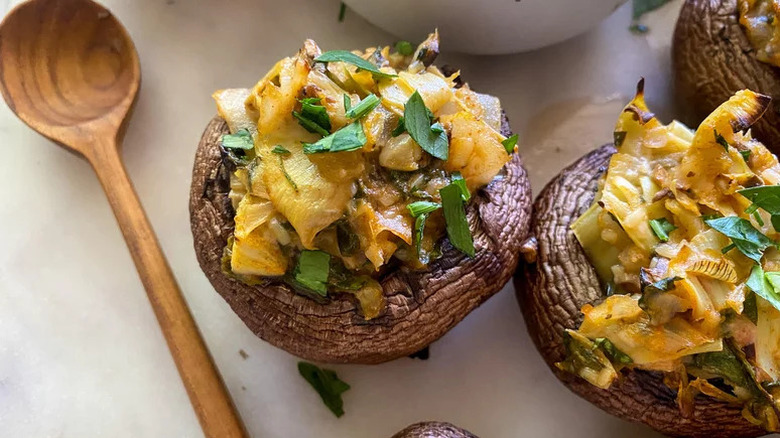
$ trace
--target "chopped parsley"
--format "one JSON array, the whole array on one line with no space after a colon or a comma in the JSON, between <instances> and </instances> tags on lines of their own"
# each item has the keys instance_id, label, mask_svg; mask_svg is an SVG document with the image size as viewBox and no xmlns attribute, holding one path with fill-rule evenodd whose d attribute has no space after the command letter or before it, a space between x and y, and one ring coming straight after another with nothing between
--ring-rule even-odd
<instances>
[{"instance_id":1,"label":"chopped parsley","mask_svg":"<svg viewBox=\"0 0 780 438\"><path fill-rule=\"evenodd\" d=\"M669 239L669 233L670 233L677 228L670 222L665 218L660 218L658 219L651 219L649 222L650 227L658 239L662 242L667 242Z\"/></svg>"},{"instance_id":2,"label":"chopped parsley","mask_svg":"<svg viewBox=\"0 0 780 438\"><path fill-rule=\"evenodd\" d=\"M291 152L287 149L280 145L276 145L271 151L273 153L279 155L279 160L280 166L284 175L286 179L297 193L298 190L298 186L286 170L284 162L284 157L291 155Z\"/></svg>"},{"instance_id":3,"label":"chopped parsley","mask_svg":"<svg viewBox=\"0 0 780 438\"><path fill-rule=\"evenodd\" d=\"M331 411L337 417L344 415L342 394L346 391L350 389L350 385L340 379L334 371L322 368L310 363L302 361L298 363L298 370L300 374L315 390L319 395L323 402Z\"/></svg>"},{"instance_id":4,"label":"chopped parsley","mask_svg":"<svg viewBox=\"0 0 780 438\"><path fill-rule=\"evenodd\" d=\"M362 148L365 144L367 140L362 125L358 120L352 123L312 144L307 143L303 143L303 149L304 153L309 154L329 152L353 151Z\"/></svg>"},{"instance_id":5,"label":"chopped parsley","mask_svg":"<svg viewBox=\"0 0 780 438\"><path fill-rule=\"evenodd\" d=\"M344 50L335 50L325 52L313 60L316 62L326 63L333 62L344 62L355 66L363 70L368 71L378 78L390 78L395 77L398 75L381 72L375 65L370 62L351 52Z\"/></svg>"},{"instance_id":6,"label":"chopped parsley","mask_svg":"<svg viewBox=\"0 0 780 438\"><path fill-rule=\"evenodd\" d=\"M746 256L759 263L765 250L773 244L769 238L753 227L748 220L734 216L730 216L705 221L708 225L731 239L733 245Z\"/></svg>"},{"instance_id":7,"label":"chopped parsley","mask_svg":"<svg viewBox=\"0 0 780 438\"><path fill-rule=\"evenodd\" d=\"M460 188L462 197L464 201L470 201L471 195L466 184L465 180L462 176L460 172L454 172L451 177L451 182L456 185Z\"/></svg>"},{"instance_id":8,"label":"chopped parsley","mask_svg":"<svg viewBox=\"0 0 780 438\"><path fill-rule=\"evenodd\" d=\"M715 141L724 148L724 150L728 152L729 144L725 138L715 129L714 132Z\"/></svg>"},{"instance_id":9,"label":"chopped parsley","mask_svg":"<svg viewBox=\"0 0 780 438\"><path fill-rule=\"evenodd\" d=\"M418 201L406 205L410 213L415 219L415 223L414 227L415 231L414 238L414 242L417 252L418 258L421 262L425 263L429 262L427 256L423 254L421 245L424 233L425 224L430 213L441 208L441 204L427 201Z\"/></svg>"},{"instance_id":10,"label":"chopped parsley","mask_svg":"<svg viewBox=\"0 0 780 438\"><path fill-rule=\"evenodd\" d=\"M508 154L512 154L514 151L519 138L518 134L513 134L513 135L507 138L501 142Z\"/></svg>"},{"instance_id":11,"label":"chopped parsley","mask_svg":"<svg viewBox=\"0 0 780 438\"><path fill-rule=\"evenodd\" d=\"M354 119L358 119L366 115L372 110L380 103L380 99L374 94L370 94L360 101L357 105L346 110L345 114L347 118ZM345 96L345 109L347 101Z\"/></svg>"},{"instance_id":12,"label":"chopped parsley","mask_svg":"<svg viewBox=\"0 0 780 438\"><path fill-rule=\"evenodd\" d=\"M298 283L322 296L327 296L327 285L330 269L330 255L322 251L317 251L303 250L298 259L298 263L295 269L295 279Z\"/></svg>"},{"instance_id":13,"label":"chopped parsley","mask_svg":"<svg viewBox=\"0 0 780 438\"><path fill-rule=\"evenodd\" d=\"M233 134L225 134L222 138L222 147L229 149L237 149L250 150L254 148L254 144L252 136L250 132L245 128L237 131Z\"/></svg>"},{"instance_id":14,"label":"chopped parsley","mask_svg":"<svg viewBox=\"0 0 780 438\"><path fill-rule=\"evenodd\" d=\"M402 55L407 56L413 54L415 49L413 45L408 41L401 40L396 43L395 47L397 52Z\"/></svg>"},{"instance_id":15,"label":"chopped parsley","mask_svg":"<svg viewBox=\"0 0 780 438\"><path fill-rule=\"evenodd\" d=\"M475 254L475 248L466 215L464 202L461 189L457 184L452 183L439 190L442 201L442 204L446 225L447 234L452 245L459 250L472 258Z\"/></svg>"},{"instance_id":16,"label":"chopped parsley","mask_svg":"<svg viewBox=\"0 0 780 438\"><path fill-rule=\"evenodd\" d=\"M291 113L305 129L310 132L319 134L323 136L328 136L331 128L331 123L326 108L318 103L322 100L319 98L306 98L301 101L301 113L294 111Z\"/></svg>"},{"instance_id":17,"label":"chopped parsley","mask_svg":"<svg viewBox=\"0 0 780 438\"><path fill-rule=\"evenodd\" d=\"M449 149L449 143L447 135L442 126L438 123L432 124L432 115L430 111L426 106L419 92L415 91L405 105L404 112L404 125L407 131L410 135L420 147L431 155L442 160L447 160Z\"/></svg>"}]
</instances>

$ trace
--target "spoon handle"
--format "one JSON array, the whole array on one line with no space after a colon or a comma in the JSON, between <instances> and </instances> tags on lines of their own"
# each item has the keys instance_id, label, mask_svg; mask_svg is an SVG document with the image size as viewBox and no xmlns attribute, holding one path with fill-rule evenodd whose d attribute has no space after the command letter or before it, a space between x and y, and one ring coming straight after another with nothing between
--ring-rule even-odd
<instances>
[{"instance_id":1,"label":"spoon handle","mask_svg":"<svg viewBox=\"0 0 780 438\"><path fill-rule=\"evenodd\" d=\"M191 314L126 172L115 144L98 147L87 157L95 170L104 189L122 232L152 306L204 433L207 438L248 437L243 424Z\"/></svg>"}]
</instances>

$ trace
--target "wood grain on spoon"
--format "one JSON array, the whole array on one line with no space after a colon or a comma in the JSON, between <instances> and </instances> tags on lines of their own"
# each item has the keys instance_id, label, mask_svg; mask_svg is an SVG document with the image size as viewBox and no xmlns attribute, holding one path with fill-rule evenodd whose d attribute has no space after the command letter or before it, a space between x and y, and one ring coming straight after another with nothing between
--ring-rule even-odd
<instances>
[{"instance_id":1,"label":"wood grain on spoon","mask_svg":"<svg viewBox=\"0 0 780 438\"><path fill-rule=\"evenodd\" d=\"M87 159L95 170L110 202L201 425L207 437L247 437L242 423L184 300L126 172L119 153L125 123L132 108L140 83L140 68L134 45L123 27L108 10L89 0L34 0L19 5L0 23L0 90L11 109L28 125L43 135Z\"/></svg>"}]
</instances>

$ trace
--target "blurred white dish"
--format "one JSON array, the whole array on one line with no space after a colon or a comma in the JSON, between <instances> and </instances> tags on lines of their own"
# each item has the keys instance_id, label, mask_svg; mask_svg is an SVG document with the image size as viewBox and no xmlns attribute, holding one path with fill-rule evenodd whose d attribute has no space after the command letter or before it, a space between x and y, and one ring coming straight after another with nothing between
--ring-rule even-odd
<instances>
[{"instance_id":1,"label":"blurred white dish","mask_svg":"<svg viewBox=\"0 0 780 438\"><path fill-rule=\"evenodd\" d=\"M627 0L344 0L349 7L372 23L401 39L412 41L420 41L435 28L439 29L446 50L475 54L502 54L522 52L557 43L589 30Z\"/></svg>"}]
</instances>

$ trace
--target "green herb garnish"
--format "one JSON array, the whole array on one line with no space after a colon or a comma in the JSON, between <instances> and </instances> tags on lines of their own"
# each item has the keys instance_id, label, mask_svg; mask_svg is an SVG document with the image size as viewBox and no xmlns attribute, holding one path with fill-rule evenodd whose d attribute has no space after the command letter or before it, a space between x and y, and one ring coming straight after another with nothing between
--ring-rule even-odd
<instances>
[{"instance_id":1,"label":"green herb garnish","mask_svg":"<svg viewBox=\"0 0 780 438\"><path fill-rule=\"evenodd\" d=\"M403 41L398 41L395 46L397 52L402 55L406 56L411 55L413 54L415 49L414 47L410 42L401 40Z\"/></svg>"},{"instance_id":2,"label":"green herb garnish","mask_svg":"<svg viewBox=\"0 0 780 438\"><path fill-rule=\"evenodd\" d=\"M271 151L273 153L279 155L279 160L280 166L284 175L286 179L294 189L297 193L298 189L298 186L286 170L284 162L284 156L288 156L292 153L289 150L280 145L276 145Z\"/></svg>"},{"instance_id":3,"label":"green herb garnish","mask_svg":"<svg viewBox=\"0 0 780 438\"><path fill-rule=\"evenodd\" d=\"M760 263L763 251L772 245L772 241L758 230L754 228L748 220L734 216L730 216L704 221L710 226L731 239L736 248L746 256Z\"/></svg>"},{"instance_id":4,"label":"green herb garnish","mask_svg":"<svg viewBox=\"0 0 780 438\"><path fill-rule=\"evenodd\" d=\"M237 149L250 150L254 148L254 144L252 136L248 130L244 128L237 131L233 134L225 134L222 138L222 147L230 149Z\"/></svg>"},{"instance_id":5,"label":"green herb garnish","mask_svg":"<svg viewBox=\"0 0 780 438\"><path fill-rule=\"evenodd\" d=\"M344 107L345 113L351 110L351 98L347 93L343 94Z\"/></svg>"},{"instance_id":6,"label":"green herb garnish","mask_svg":"<svg viewBox=\"0 0 780 438\"><path fill-rule=\"evenodd\" d=\"M295 269L295 279L298 283L322 296L327 296L327 285L330 268L330 255L322 251L317 251L303 250L298 259L298 263Z\"/></svg>"},{"instance_id":7,"label":"green herb garnish","mask_svg":"<svg viewBox=\"0 0 780 438\"><path fill-rule=\"evenodd\" d=\"M347 118L354 119L358 119L369 113L372 110L380 103L380 99L374 94L370 94L360 101L356 106L346 110L345 114ZM346 106L346 99L345 101L345 108Z\"/></svg>"},{"instance_id":8,"label":"green herb garnish","mask_svg":"<svg viewBox=\"0 0 780 438\"><path fill-rule=\"evenodd\" d=\"M771 222L775 231L780 231L780 186L776 185L769 185L765 186L760 186L743 189L737 192L752 202L751 206L745 211L751 214L755 213L756 209L760 208L771 214ZM755 215L754 217L761 226L763 226L763 221L759 221L760 216Z\"/></svg>"},{"instance_id":9,"label":"green herb garnish","mask_svg":"<svg viewBox=\"0 0 780 438\"><path fill-rule=\"evenodd\" d=\"M739 152L743 159L746 163L748 162L751 154L751 151L749 150L742 150L744 151L739 151Z\"/></svg>"},{"instance_id":10,"label":"green herb garnish","mask_svg":"<svg viewBox=\"0 0 780 438\"><path fill-rule=\"evenodd\" d=\"M302 361L298 363L298 370L300 374L315 390L319 395L326 406L338 417L344 416L342 393L350 389L350 385L341 380L334 371L320 368L313 364Z\"/></svg>"},{"instance_id":11,"label":"green herb garnish","mask_svg":"<svg viewBox=\"0 0 780 438\"><path fill-rule=\"evenodd\" d=\"M406 132L405 121L403 116L402 115L399 119L398 124L395 129L391 132L392 137L396 137Z\"/></svg>"},{"instance_id":12,"label":"green herb garnish","mask_svg":"<svg viewBox=\"0 0 780 438\"><path fill-rule=\"evenodd\" d=\"M342 3L341 1L339 9L338 20L339 22L343 22L344 20L347 6L346 5L343 1Z\"/></svg>"},{"instance_id":13,"label":"green herb garnish","mask_svg":"<svg viewBox=\"0 0 780 438\"><path fill-rule=\"evenodd\" d=\"M289 155L290 151L282 146L280 145L276 145L271 151L272 153L280 155Z\"/></svg>"},{"instance_id":14,"label":"green herb garnish","mask_svg":"<svg viewBox=\"0 0 780 438\"><path fill-rule=\"evenodd\" d=\"M447 232L450 242L455 247L472 258L475 254L475 248L466 215L464 202L462 196L462 192L460 188L457 184L452 183L439 190L441 197Z\"/></svg>"},{"instance_id":15,"label":"green herb garnish","mask_svg":"<svg viewBox=\"0 0 780 438\"><path fill-rule=\"evenodd\" d=\"M429 261L422 252L421 244L424 233L425 224L429 214L438 209L441 208L441 204L427 201L419 201L408 204L407 207L410 213L415 219L415 229L414 242L420 262L426 263Z\"/></svg>"},{"instance_id":16,"label":"green herb garnish","mask_svg":"<svg viewBox=\"0 0 780 438\"><path fill-rule=\"evenodd\" d=\"M353 65L363 70L369 71L375 76L381 78L390 78L398 76L394 74L389 74L381 71L372 63L351 52L343 50L335 50L326 52L313 60L316 62L326 63L331 62L345 62Z\"/></svg>"},{"instance_id":17,"label":"green herb garnish","mask_svg":"<svg viewBox=\"0 0 780 438\"><path fill-rule=\"evenodd\" d=\"M609 339L605 338L597 338L593 341L595 346L601 348L607 357L612 363L616 363L622 365L628 365L634 362L633 361L630 356L618 349Z\"/></svg>"},{"instance_id":18,"label":"green herb garnish","mask_svg":"<svg viewBox=\"0 0 780 438\"><path fill-rule=\"evenodd\" d=\"M658 219L651 219L649 222L651 229L661 242L666 242L670 239L668 234L677 228L665 218L660 218Z\"/></svg>"},{"instance_id":19,"label":"green herb garnish","mask_svg":"<svg viewBox=\"0 0 780 438\"><path fill-rule=\"evenodd\" d=\"M417 201L407 205L407 208L412 216L416 218L422 214L426 214L434 211L441 208L441 204L433 202L425 201Z\"/></svg>"},{"instance_id":20,"label":"green herb garnish","mask_svg":"<svg viewBox=\"0 0 780 438\"><path fill-rule=\"evenodd\" d=\"M462 176L460 172L454 172L451 176L451 182L456 185L460 188L462 197L464 201L470 201L471 195L466 184L465 180Z\"/></svg>"},{"instance_id":21,"label":"green herb garnish","mask_svg":"<svg viewBox=\"0 0 780 438\"><path fill-rule=\"evenodd\" d=\"M626 131L614 131L613 134L613 142L615 147L617 148L621 147L626 137L627 133Z\"/></svg>"},{"instance_id":22,"label":"green herb garnish","mask_svg":"<svg viewBox=\"0 0 780 438\"><path fill-rule=\"evenodd\" d=\"M728 152L729 144L723 136L715 129L714 131L714 135L716 142L724 148L724 150Z\"/></svg>"},{"instance_id":23,"label":"green herb garnish","mask_svg":"<svg viewBox=\"0 0 780 438\"><path fill-rule=\"evenodd\" d=\"M307 143L303 143L303 149L304 153L309 154L329 152L353 151L362 148L365 144L367 140L361 124L358 120L352 123L312 144Z\"/></svg>"},{"instance_id":24,"label":"green herb garnish","mask_svg":"<svg viewBox=\"0 0 780 438\"><path fill-rule=\"evenodd\" d=\"M775 272L765 273L760 265L754 265L745 285L757 295L764 299L777 309L780 310L780 296L776 291L780 285L780 272Z\"/></svg>"},{"instance_id":25,"label":"green herb garnish","mask_svg":"<svg viewBox=\"0 0 780 438\"><path fill-rule=\"evenodd\" d=\"M317 104L322 100L319 98L306 98L301 101L301 113L294 111L291 113L306 130L313 133L318 133L324 136L328 135L331 128L331 122L325 107Z\"/></svg>"},{"instance_id":26,"label":"green herb garnish","mask_svg":"<svg viewBox=\"0 0 780 438\"><path fill-rule=\"evenodd\" d=\"M420 146L424 150L433 156L442 160L447 160L449 148L448 138L441 125L437 123L432 125L432 116L430 110L426 107L422 98L419 92L415 91L406 103L404 110L404 124L407 131L410 135Z\"/></svg>"},{"instance_id":27,"label":"green herb garnish","mask_svg":"<svg viewBox=\"0 0 780 438\"><path fill-rule=\"evenodd\" d=\"M518 134L513 134L513 135L507 138L501 142L508 154L512 154L514 151L519 138Z\"/></svg>"}]
</instances>

